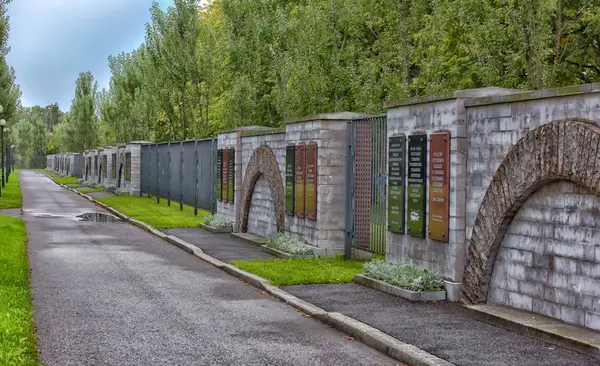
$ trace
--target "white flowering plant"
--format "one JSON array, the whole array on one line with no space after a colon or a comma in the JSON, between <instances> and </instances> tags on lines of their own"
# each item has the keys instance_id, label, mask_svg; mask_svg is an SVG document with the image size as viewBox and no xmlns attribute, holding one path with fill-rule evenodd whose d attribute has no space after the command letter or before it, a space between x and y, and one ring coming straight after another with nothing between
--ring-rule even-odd
<instances>
[{"instance_id":1,"label":"white flowering plant","mask_svg":"<svg viewBox=\"0 0 600 366\"><path fill-rule=\"evenodd\" d=\"M444 290L444 281L442 276L438 273L408 265L394 264L379 260L364 263L364 274L368 277L383 281L392 285L418 292L432 292Z\"/></svg>"}]
</instances>

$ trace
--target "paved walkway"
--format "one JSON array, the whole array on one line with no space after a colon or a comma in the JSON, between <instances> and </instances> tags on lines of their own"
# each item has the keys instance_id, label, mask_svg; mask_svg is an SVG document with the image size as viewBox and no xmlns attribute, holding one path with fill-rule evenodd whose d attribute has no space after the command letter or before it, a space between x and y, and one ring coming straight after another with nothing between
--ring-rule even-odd
<instances>
[{"instance_id":1,"label":"paved walkway","mask_svg":"<svg viewBox=\"0 0 600 366\"><path fill-rule=\"evenodd\" d=\"M336 285L288 286L281 288L328 311L339 312L368 324L402 341L416 346L434 355L456 364L464 366L497 365L550 366L599 365L600 361L520 334L501 329L474 319L469 316L468 310L459 304L447 302L423 303L415 303L355 284Z\"/></svg>"},{"instance_id":2,"label":"paved walkway","mask_svg":"<svg viewBox=\"0 0 600 366\"><path fill-rule=\"evenodd\" d=\"M344 335L321 323L305 317L294 309L265 295L240 281L145 232L128 224L81 222L74 217L80 214L102 210L81 197L54 184L49 179L34 171L21 171L21 179L24 201L24 218L27 223L35 322L38 328L38 344L43 362L47 365L354 365L393 365L398 363L358 342L347 340Z\"/></svg>"},{"instance_id":3,"label":"paved walkway","mask_svg":"<svg viewBox=\"0 0 600 366\"><path fill-rule=\"evenodd\" d=\"M19 208L15 209L6 209L0 210L0 215L4 215L16 217L20 217L21 215L21 209Z\"/></svg>"},{"instance_id":4,"label":"paved walkway","mask_svg":"<svg viewBox=\"0 0 600 366\"><path fill-rule=\"evenodd\" d=\"M275 257L267 253L263 252L261 247L233 237L229 234L214 234L198 228L181 228L179 229L173 229L163 230L166 234L176 236L198 247L207 254L224 262L229 263L238 260L269 259Z\"/></svg>"}]
</instances>

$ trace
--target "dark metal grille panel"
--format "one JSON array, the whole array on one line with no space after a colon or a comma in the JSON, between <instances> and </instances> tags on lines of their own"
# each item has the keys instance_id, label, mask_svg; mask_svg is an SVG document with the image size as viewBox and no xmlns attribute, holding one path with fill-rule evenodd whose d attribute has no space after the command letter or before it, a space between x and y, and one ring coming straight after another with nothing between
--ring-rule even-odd
<instances>
[{"instance_id":1,"label":"dark metal grille panel","mask_svg":"<svg viewBox=\"0 0 600 366\"><path fill-rule=\"evenodd\" d=\"M150 158L149 154L151 150L151 145L143 145L141 148L141 162L140 171L141 177L140 181L141 185L141 192L146 193L151 192L151 184L152 180L150 178L149 174L151 173L150 166Z\"/></svg>"},{"instance_id":2,"label":"dark metal grille panel","mask_svg":"<svg viewBox=\"0 0 600 366\"><path fill-rule=\"evenodd\" d=\"M369 120L360 120L355 122L355 181L355 193L354 197L355 201L354 230L354 245L361 248L369 248L370 244L370 216L371 194L371 145L372 141L371 136L371 128Z\"/></svg>"},{"instance_id":3,"label":"dark metal grille panel","mask_svg":"<svg viewBox=\"0 0 600 366\"><path fill-rule=\"evenodd\" d=\"M354 215L352 226L349 230L352 238L352 246L360 249L378 253L385 253L386 230L386 202L387 194L386 190L387 176L386 170L387 164L387 116L376 116L367 118L359 119L353 121L350 135L352 150L350 161L353 165L350 197Z\"/></svg>"},{"instance_id":4,"label":"dark metal grille panel","mask_svg":"<svg viewBox=\"0 0 600 366\"><path fill-rule=\"evenodd\" d=\"M169 152L169 148L168 144L158 144L159 166L159 189L161 197L166 198L170 198L170 175Z\"/></svg>"},{"instance_id":5,"label":"dark metal grille panel","mask_svg":"<svg viewBox=\"0 0 600 366\"><path fill-rule=\"evenodd\" d=\"M212 139L208 140L199 140L197 145L198 161L197 173L198 175L198 185L197 189L198 201L198 207L209 210L213 210L216 205L216 185L215 178L216 156L215 152L216 146L216 141Z\"/></svg>"},{"instance_id":6,"label":"dark metal grille panel","mask_svg":"<svg viewBox=\"0 0 600 366\"><path fill-rule=\"evenodd\" d=\"M181 200L186 204L193 206L196 202L198 208L214 211L216 207L216 180L215 175L216 139L201 140L155 144L142 146L141 186L143 194L154 195L177 202Z\"/></svg>"},{"instance_id":7,"label":"dark metal grille panel","mask_svg":"<svg viewBox=\"0 0 600 366\"><path fill-rule=\"evenodd\" d=\"M183 143L183 203L193 206L195 201L196 185L196 181L195 177L196 173L196 156L195 149L196 141L187 141Z\"/></svg>"},{"instance_id":8,"label":"dark metal grille panel","mask_svg":"<svg viewBox=\"0 0 600 366\"><path fill-rule=\"evenodd\" d=\"M171 151L170 153L171 157L171 199L175 201L179 202L181 198L181 145L179 142L175 142L170 145Z\"/></svg>"}]
</instances>

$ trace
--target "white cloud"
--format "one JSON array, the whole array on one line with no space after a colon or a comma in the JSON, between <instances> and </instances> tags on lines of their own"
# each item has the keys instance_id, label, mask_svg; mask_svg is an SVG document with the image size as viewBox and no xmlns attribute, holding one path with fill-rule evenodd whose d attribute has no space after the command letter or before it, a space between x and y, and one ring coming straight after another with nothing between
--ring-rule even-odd
<instances>
[{"instance_id":1,"label":"white cloud","mask_svg":"<svg viewBox=\"0 0 600 366\"><path fill-rule=\"evenodd\" d=\"M24 105L40 104L45 105L58 101L64 111L69 108L73 94L76 77L80 72L92 71L102 87L108 85L109 72L106 59L109 55L132 50L141 44L144 38L144 25L149 19L149 10L152 0L22 0L13 2L8 6L11 26L9 43L11 51L7 58L9 63L15 68L18 82L23 92L22 101Z\"/></svg>"}]
</instances>

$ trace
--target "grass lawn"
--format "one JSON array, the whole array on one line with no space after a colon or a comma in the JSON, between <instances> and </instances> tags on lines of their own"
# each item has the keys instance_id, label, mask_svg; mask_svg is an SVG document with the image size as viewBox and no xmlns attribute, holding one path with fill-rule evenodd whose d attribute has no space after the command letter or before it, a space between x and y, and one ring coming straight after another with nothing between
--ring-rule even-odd
<instances>
[{"instance_id":1,"label":"grass lawn","mask_svg":"<svg viewBox=\"0 0 600 366\"><path fill-rule=\"evenodd\" d=\"M36 339L33 325L32 302L29 290L29 270L27 254L27 234L24 222L19 219L0 215L0 234L2 250L0 250L0 365L39 365L35 345Z\"/></svg>"},{"instance_id":2,"label":"grass lawn","mask_svg":"<svg viewBox=\"0 0 600 366\"><path fill-rule=\"evenodd\" d=\"M208 211L198 209L198 216L194 216L194 210L192 206L184 205L183 211L179 211L179 203L172 201L169 208L166 199L162 199L158 205L155 198L127 196L112 196L110 197L102 198L98 200L126 215L150 225L158 229L196 227L202 222L204 217L210 214Z\"/></svg>"},{"instance_id":3,"label":"grass lawn","mask_svg":"<svg viewBox=\"0 0 600 366\"><path fill-rule=\"evenodd\" d=\"M79 192L84 194L98 192L104 192L104 189L99 188L95 189L89 188L91 189L79 190ZM75 187L71 187L69 188L73 188Z\"/></svg>"},{"instance_id":4,"label":"grass lawn","mask_svg":"<svg viewBox=\"0 0 600 366\"><path fill-rule=\"evenodd\" d=\"M333 258L309 258L287 259L277 259L242 261L237 261L232 263L237 267L248 272L256 274L271 281L276 286L293 285L324 284L343 283L352 282L355 274L359 274L363 272L363 267L364 261L352 260L346 260L341 256Z\"/></svg>"},{"instance_id":5,"label":"grass lawn","mask_svg":"<svg viewBox=\"0 0 600 366\"><path fill-rule=\"evenodd\" d=\"M69 184L76 184L79 178L75 177L68 176L64 177L57 173L53 171L49 171L44 169L38 169L38 171L45 173L49 175L55 179L58 183L66 185Z\"/></svg>"},{"instance_id":6,"label":"grass lawn","mask_svg":"<svg viewBox=\"0 0 600 366\"><path fill-rule=\"evenodd\" d=\"M2 195L0 198L0 210L3 209L19 208L22 207L22 199L20 185L18 179L18 171L11 172L9 180L6 184L4 189L2 189Z\"/></svg>"}]
</instances>

